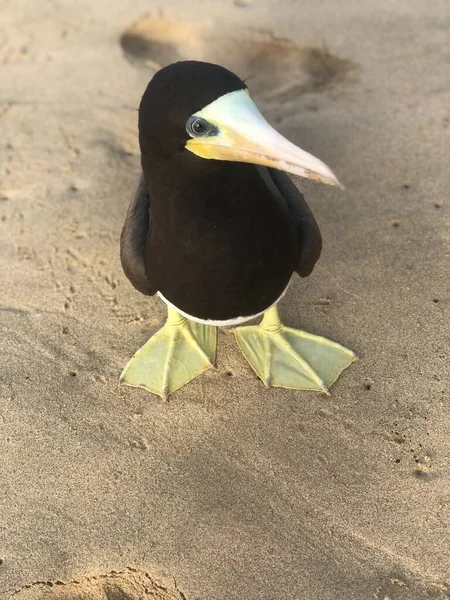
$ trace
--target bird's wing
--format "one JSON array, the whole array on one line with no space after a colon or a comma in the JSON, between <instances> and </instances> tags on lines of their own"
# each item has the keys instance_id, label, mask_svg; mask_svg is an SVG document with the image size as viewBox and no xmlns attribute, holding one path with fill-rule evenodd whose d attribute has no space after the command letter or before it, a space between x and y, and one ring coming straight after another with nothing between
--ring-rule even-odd
<instances>
[{"instance_id":1,"label":"bird's wing","mask_svg":"<svg viewBox=\"0 0 450 600\"><path fill-rule=\"evenodd\" d=\"M157 290L147 276L145 266L145 261L146 247L149 235L150 227L150 198L147 186L143 175L141 175L138 187L135 195L130 204L122 231L120 241L120 254L122 266L125 274L137 290L146 295L154 295Z\"/></svg>"},{"instance_id":2,"label":"bird's wing","mask_svg":"<svg viewBox=\"0 0 450 600\"><path fill-rule=\"evenodd\" d=\"M303 196L286 173L269 167L267 170L273 183L285 201L295 221L297 227L299 248L299 254L296 271L301 277L306 277L311 274L317 261L320 256L322 248L322 239L320 230L310 208L307 204Z\"/></svg>"}]
</instances>

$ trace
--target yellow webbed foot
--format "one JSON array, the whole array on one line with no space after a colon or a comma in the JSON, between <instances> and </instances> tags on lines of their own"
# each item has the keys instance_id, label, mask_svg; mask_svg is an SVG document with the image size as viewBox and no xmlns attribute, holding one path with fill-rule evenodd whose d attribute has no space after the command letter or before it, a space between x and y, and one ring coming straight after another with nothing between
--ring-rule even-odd
<instances>
[{"instance_id":1,"label":"yellow webbed foot","mask_svg":"<svg viewBox=\"0 0 450 600\"><path fill-rule=\"evenodd\" d=\"M172 393L186 384L206 370L212 367L215 360L217 340L217 331L215 326L202 325L189 320L169 307L167 323L152 336L148 342L138 350L128 363L121 374L120 381L126 385L143 388L165 399Z\"/></svg>"},{"instance_id":2,"label":"yellow webbed foot","mask_svg":"<svg viewBox=\"0 0 450 600\"><path fill-rule=\"evenodd\" d=\"M323 337L314 335L303 331L285 327L280 320L275 306L266 312L260 325L239 327L235 331L235 335L240 348L246 359L257 374L266 385L295 389L320 391L329 394L328 389L337 379L343 370L347 368L356 358L355 354L350 350Z\"/></svg>"}]
</instances>

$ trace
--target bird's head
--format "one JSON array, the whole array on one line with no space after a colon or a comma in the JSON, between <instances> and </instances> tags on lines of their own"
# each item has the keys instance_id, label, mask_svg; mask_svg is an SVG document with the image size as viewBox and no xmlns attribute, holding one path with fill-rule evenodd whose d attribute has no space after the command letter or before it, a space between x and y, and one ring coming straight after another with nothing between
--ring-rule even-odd
<instances>
[{"instance_id":1,"label":"bird's head","mask_svg":"<svg viewBox=\"0 0 450 600\"><path fill-rule=\"evenodd\" d=\"M293 144L268 124L250 97L246 84L238 76L218 65L195 61L182 61L170 65L157 72L150 82L142 98L139 109L139 137L142 154L150 152L165 156L187 151L205 159L250 163L274 168L328 184L339 185L338 180L329 167L317 158Z\"/></svg>"}]
</instances>

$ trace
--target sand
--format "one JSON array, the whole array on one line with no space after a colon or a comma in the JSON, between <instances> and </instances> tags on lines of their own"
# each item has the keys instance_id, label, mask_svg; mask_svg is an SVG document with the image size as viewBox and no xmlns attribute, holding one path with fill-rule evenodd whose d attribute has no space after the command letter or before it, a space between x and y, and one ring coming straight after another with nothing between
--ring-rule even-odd
<instances>
[{"instance_id":1,"label":"sand","mask_svg":"<svg viewBox=\"0 0 450 600\"><path fill-rule=\"evenodd\" d=\"M197 600L441 600L450 598L450 461L449 353L450 331L449 260L450 9L447 1L348 2L202 1L134 1L0 1L0 229L0 597L131 600L146 597ZM128 359L164 321L166 311L160 300L139 295L121 273L117 239L140 171L135 111L153 69L182 57L206 58L233 67L248 83L259 106L279 131L329 164L346 187L343 192L320 185L300 183L323 231L325 252L308 280L296 278L280 308L285 323L327 336L355 350L360 358L333 386L331 396L265 388L252 373L227 331L219 333L219 365L164 402L141 390L119 387L118 376Z\"/></svg>"}]
</instances>

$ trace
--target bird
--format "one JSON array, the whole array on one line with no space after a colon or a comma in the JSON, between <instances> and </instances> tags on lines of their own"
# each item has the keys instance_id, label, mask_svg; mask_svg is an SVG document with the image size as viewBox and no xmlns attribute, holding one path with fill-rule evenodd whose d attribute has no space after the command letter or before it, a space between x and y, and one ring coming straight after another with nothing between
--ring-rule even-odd
<instances>
[{"instance_id":1,"label":"bird","mask_svg":"<svg viewBox=\"0 0 450 600\"><path fill-rule=\"evenodd\" d=\"M329 394L329 387L356 358L354 352L326 338L285 326L281 321L277 307L295 273L304 278L311 274L321 253L322 239L318 225L304 198L287 173L336 186L340 185L335 175L325 163L288 141L267 122L253 101L245 81L221 65L185 59L164 67L153 75L142 96L138 111L138 132L142 169L136 192L129 206L120 239L120 258L125 275L139 292L149 296L157 295L167 306L167 321L129 361L119 379L126 385L143 388L164 399L215 364L218 327L232 326L238 346L251 367L266 386L315 391ZM241 325L261 315L263 320L257 325Z\"/></svg>"}]
</instances>

